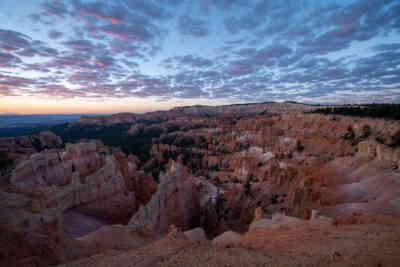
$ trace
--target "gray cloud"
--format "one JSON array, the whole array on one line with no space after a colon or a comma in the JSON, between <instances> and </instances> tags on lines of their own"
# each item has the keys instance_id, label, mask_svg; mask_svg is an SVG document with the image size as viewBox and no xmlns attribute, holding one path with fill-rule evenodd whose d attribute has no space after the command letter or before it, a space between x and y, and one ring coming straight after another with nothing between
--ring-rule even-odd
<instances>
[{"instance_id":1,"label":"gray cloud","mask_svg":"<svg viewBox=\"0 0 400 267\"><path fill-rule=\"evenodd\" d=\"M114 98L131 97L155 97L161 101L173 98L183 99L210 98L237 101L291 99L331 99L336 94L356 95L364 92L395 99L393 95L399 82L400 46L398 42L371 45L362 55L352 48L359 44L366 44L375 38L400 33L400 2L386 0L354 1L350 3L337 4L307 1L276 1L204 0L199 4L186 0L138 0L92 1L75 0L71 1L44 1L39 13L29 16L34 21L42 25L49 42L45 40L39 41L21 32L8 29L0 29L0 70L33 71L41 74L35 79L4 75L0 77L0 95L14 95L22 92L42 96ZM179 51L166 51L165 41L172 36L175 42L199 43L210 40L210 47L190 48ZM54 24L63 21L71 23L73 31L58 31ZM148 70L143 74L142 64L155 68L154 74ZM214 12L219 15L218 20L224 25L216 25ZM68 83L81 89L67 88ZM393 91L384 90L393 87ZM210 50L215 47L216 52Z\"/></svg>"},{"instance_id":2,"label":"gray cloud","mask_svg":"<svg viewBox=\"0 0 400 267\"><path fill-rule=\"evenodd\" d=\"M203 37L208 35L209 34L209 30L207 27L207 23L205 20L192 18L186 15L179 17L178 24L178 29L182 35L189 35L195 37Z\"/></svg>"}]
</instances>

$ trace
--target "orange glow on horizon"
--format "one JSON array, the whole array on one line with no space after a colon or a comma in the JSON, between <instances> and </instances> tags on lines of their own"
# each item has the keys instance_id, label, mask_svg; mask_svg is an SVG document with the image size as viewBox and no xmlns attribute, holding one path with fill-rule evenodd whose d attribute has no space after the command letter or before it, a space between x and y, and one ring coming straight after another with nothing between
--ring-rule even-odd
<instances>
[{"instance_id":1,"label":"orange glow on horizon","mask_svg":"<svg viewBox=\"0 0 400 267\"><path fill-rule=\"evenodd\" d=\"M158 110L165 110L171 108L172 106L165 104L157 103L148 103L144 104L143 101L136 101L132 100L128 101L109 101L105 102L100 100L96 102L92 101L61 100L59 101L55 100L24 98L6 97L0 99L0 114L8 113L25 114L67 114L98 113L108 113L131 112L139 113Z\"/></svg>"},{"instance_id":2,"label":"orange glow on horizon","mask_svg":"<svg viewBox=\"0 0 400 267\"><path fill-rule=\"evenodd\" d=\"M29 96L8 96L4 97L0 97L0 114L10 113L21 114L78 114L101 113L108 113L106 114L125 112L140 113L163 110L168 110L174 107L180 106L197 105L214 105L233 104L228 102L216 101L204 99L171 99L163 101L157 101L156 99L148 98L135 98L109 99L86 99L80 98L60 99Z\"/></svg>"}]
</instances>

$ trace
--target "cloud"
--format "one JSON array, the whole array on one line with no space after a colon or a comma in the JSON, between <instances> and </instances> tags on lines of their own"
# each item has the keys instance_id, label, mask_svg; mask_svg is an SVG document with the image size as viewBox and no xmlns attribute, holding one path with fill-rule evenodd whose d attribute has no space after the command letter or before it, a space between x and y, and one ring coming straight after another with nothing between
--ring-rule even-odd
<instances>
[{"instance_id":1,"label":"cloud","mask_svg":"<svg viewBox=\"0 0 400 267\"><path fill-rule=\"evenodd\" d=\"M231 18L226 18L224 22L226 30L231 33L235 34L241 32L239 31L248 30L253 30L257 28L257 26L261 25L263 23L250 17L244 17L240 18L230 17Z\"/></svg>"},{"instance_id":2,"label":"cloud","mask_svg":"<svg viewBox=\"0 0 400 267\"><path fill-rule=\"evenodd\" d=\"M41 9L45 14L49 15L53 15L57 16L61 18L65 18L66 14L67 16L69 12L65 4L59 1L46 1L41 5Z\"/></svg>"},{"instance_id":3,"label":"cloud","mask_svg":"<svg viewBox=\"0 0 400 267\"><path fill-rule=\"evenodd\" d=\"M209 96L210 95L206 92L205 92L198 87L194 86L195 87L180 87L176 88L176 92L174 93L174 97L189 99L194 98L208 98Z\"/></svg>"},{"instance_id":4,"label":"cloud","mask_svg":"<svg viewBox=\"0 0 400 267\"><path fill-rule=\"evenodd\" d=\"M400 43L393 43L389 44L381 44L374 47L373 48L374 50L379 51L388 51L399 50L400 48Z\"/></svg>"},{"instance_id":5,"label":"cloud","mask_svg":"<svg viewBox=\"0 0 400 267\"><path fill-rule=\"evenodd\" d=\"M253 71L253 67L249 64L245 62L235 61L237 62L234 62L230 63L229 68L229 73L232 75L243 75L251 73Z\"/></svg>"},{"instance_id":6,"label":"cloud","mask_svg":"<svg viewBox=\"0 0 400 267\"><path fill-rule=\"evenodd\" d=\"M29 85L34 83L35 82L31 79L28 79L23 77L13 76L4 75L0 74L0 83L1 87L10 88L15 88L28 87Z\"/></svg>"},{"instance_id":7,"label":"cloud","mask_svg":"<svg viewBox=\"0 0 400 267\"><path fill-rule=\"evenodd\" d=\"M265 59L276 58L280 58L284 56L288 55L292 53L292 49L283 45L278 45L272 45L264 48L258 51L258 57Z\"/></svg>"},{"instance_id":8,"label":"cloud","mask_svg":"<svg viewBox=\"0 0 400 267\"><path fill-rule=\"evenodd\" d=\"M17 57L11 54L7 53L1 53L0 51L0 67L5 68L13 68L17 66L19 64L23 62Z\"/></svg>"},{"instance_id":9,"label":"cloud","mask_svg":"<svg viewBox=\"0 0 400 267\"><path fill-rule=\"evenodd\" d=\"M79 51L92 52L97 47L91 42L92 41L80 39L82 40L70 40L63 43L67 47L73 50Z\"/></svg>"},{"instance_id":10,"label":"cloud","mask_svg":"<svg viewBox=\"0 0 400 267\"><path fill-rule=\"evenodd\" d=\"M187 0L118 0L114 1L84 0L44 1L37 13L29 17L41 27L43 39L35 40L33 32L11 29L0 29L0 68L9 70L10 77L0 78L1 95L24 94L66 98L74 97L97 98L151 97L163 101L174 98L179 99L213 98L234 101L247 101L295 99L315 99L327 101L337 94L355 95L362 92L388 97L394 93L399 82L397 71L400 64L400 43L392 41L400 34L399 1L379 0L326 3L322 1L277 1L203 0L195 3ZM20 73L26 80L15 78L12 73ZM34 80L30 79L33 70L37 76ZM61 32L59 22L65 27ZM385 92L385 88L395 88Z\"/></svg>"},{"instance_id":11,"label":"cloud","mask_svg":"<svg viewBox=\"0 0 400 267\"><path fill-rule=\"evenodd\" d=\"M93 17L99 19L103 19L113 24L120 24L123 16L117 11L114 9L108 9L103 3L99 2L94 2L96 3L91 3L79 4L77 7L80 12L84 15L91 17Z\"/></svg>"},{"instance_id":12,"label":"cloud","mask_svg":"<svg viewBox=\"0 0 400 267\"><path fill-rule=\"evenodd\" d=\"M15 31L9 30L0 29L0 44L2 48L11 51L22 49L31 47L30 46L30 39L28 36L21 33Z\"/></svg>"},{"instance_id":13,"label":"cloud","mask_svg":"<svg viewBox=\"0 0 400 267\"><path fill-rule=\"evenodd\" d=\"M33 93L32 94L32 95L36 95L49 97L53 98L66 99L78 97L87 97L88 95L88 91L84 90L72 90L62 85L58 84L45 84L43 85L39 85L37 86L38 90Z\"/></svg>"},{"instance_id":14,"label":"cloud","mask_svg":"<svg viewBox=\"0 0 400 267\"><path fill-rule=\"evenodd\" d=\"M181 64L188 65L192 67L200 68L209 67L213 65L213 63L211 60L204 58L191 55L185 55L187 56L179 57L178 56L178 60Z\"/></svg>"},{"instance_id":15,"label":"cloud","mask_svg":"<svg viewBox=\"0 0 400 267\"><path fill-rule=\"evenodd\" d=\"M63 35L63 33L58 31L52 30L48 32L48 35L50 39L58 39L62 37Z\"/></svg>"},{"instance_id":16,"label":"cloud","mask_svg":"<svg viewBox=\"0 0 400 267\"><path fill-rule=\"evenodd\" d=\"M346 7L338 7L328 12L329 16L316 16L319 20L313 18L312 20L315 27L319 28L331 26L329 30L312 38L303 41L299 43L308 53L315 54L324 54L349 48L353 41L367 41L379 35L384 30L387 32L392 29L394 17L387 14L392 14L392 10L387 11L387 5L392 1L375 1L358 1Z\"/></svg>"},{"instance_id":17,"label":"cloud","mask_svg":"<svg viewBox=\"0 0 400 267\"><path fill-rule=\"evenodd\" d=\"M73 73L68 79L68 81L72 84L76 84L84 86L86 86L94 84L100 84L107 83L108 81L109 74L101 72L85 71L80 71Z\"/></svg>"},{"instance_id":18,"label":"cloud","mask_svg":"<svg viewBox=\"0 0 400 267\"><path fill-rule=\"evenodd\" d=\"M179 69L192 68L207 68L213 66L213 62L212 60L197 56L193 55L186 55L184 56L176 56L172 58L168 58L164 60L163 61L161 65L162 66L166 67Z\"/></svg>"},{"instance_id":19,"label":"cloud","mask_svg":"<svg viewBox=\"0 0 400 267\"><path fill-rule=\"evenodd\" d=\"M105 15L104 15L102 11L98 10L92 10L87 8L85 9L81 8L83 9L80 9L80 12L84 15L93 17L102 19L106 19L109 18ZM117 21L119 22L115 24L118 24L120 23L120 20ZM111 23L113 22L111 21L110 21Z\"/></svg>"},{"instance_id":20,"label":"cloud","mask_svg":"<svg viewBox=\"0 0 400 267\"><path fill-rule=\"evenodd\" d=\"M152 32L143 24L138 24L130 26L123 25L119 25L111 24L112 25L107 25L99 29L110 35L116 38L126 41L134 41L143 42L151 40L154 36Z\"/></svg>"},{"instance_id":21,"label":"cloud","mask_svg":"<svg viewBox=\"0 0 400 267\"><path fill-rule=\"evenodd\" d=\"M252 5L249 11L245 15L239 16L233 16L226 18L224 22L226 30L231 33L236 34L243 31L254 31L265 25L267 22L267 28L258 34L267 35L277 33L287 28L290 24L290 20L298 8L302 6L301 1L287 0L289 1L259 1L254 5Z\"/></svg>"},{"instance_id":22,"label":"cloud","mask_svg":"<svg viewBox=\"0 0 400 267\"><path fill-rule=\"evenodd\" d=\"M0 29L0 47L4 51L15 54L2 54L3 62L3 66L7 63L21 63L20 59L15 56L23 57L43 56L48 57L55 56L59 53L57 50L50 47L45 43L37 40L33 40L28 36L24 34L14 31L10 30L6 30Z\"/></svg>"},{"instance_id":23,"label":"cloud","mask_svg":"<svg viewBox=\"0 0 400 267\"><path fill-rule=\"evenodd\" d=\"M8 88L2 87L0 87L0 96L17 96L17 94L14 94L12 90Z\"/></svg>"},{"instance_id":24,"label":"cloud","mask_svg":"<svg viewBox=\"0 0 400 267\"><path fill-rule=\"evenodd\" d=\"M207 27L207 23L205 20L194 18L192 18L186 15L184 15L179 18L178 25L178 29L181 34L196 37L204 37L208 35L209 34L209 30Z\"/></svg>"},{"instance_id":25,"label":"cloud","mask_svg":"<svg viewBox=\"0 0 400 267\"><path fill-rule=\"evenodd\" d=\"M170 18L170 14L167 11L167 10L158 5L153 1L143 0L126 0L125 3L126 3L128 7L143 14L144 16L149 17L153 19L158 19L162 20ZM175 5L179 4L179 1L170 1L170 2L166 4Z\"/></svg>"}]
</instances>

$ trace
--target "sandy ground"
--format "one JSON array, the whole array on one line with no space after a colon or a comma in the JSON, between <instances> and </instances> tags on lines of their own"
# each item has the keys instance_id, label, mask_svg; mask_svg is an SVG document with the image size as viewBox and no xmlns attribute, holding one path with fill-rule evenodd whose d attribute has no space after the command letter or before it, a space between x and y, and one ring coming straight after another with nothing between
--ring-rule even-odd
<instances>
[{"instance_id":1,"label":"sandy ground","mask_svg":"<svg viewBox=\"0 0 400 267\"><path fill-rule=\"evenodd\" d=\"M66 234L73 237L81 237L86 235L100 228L106 224L106 222L94 217L83 214L71 209L63 214L63 229Z\"/></svg>"},{"instance_id":2,"label":"sandy ground","mask_svg":"<svg viewBox=\"0 0 400 267\"><path fill-rule=\"evenodd\" d=\"M399 266L400 260L400 226L394 221L384 224L361 224L335 226L330 220L315 220L302 222L294 226L284 226L278 229L254 229L243 235L240 242L229 246L212 246L210 242L200 243L191 243L178 233L175 237L168 236L150 245L138 249L121 253L117 251L107 251L95 256L61 266L70 267L75 266L79 267L88 266L109 266L116 267L122 266L204 266L372 266Z\"/></svg>"}]
</instances>

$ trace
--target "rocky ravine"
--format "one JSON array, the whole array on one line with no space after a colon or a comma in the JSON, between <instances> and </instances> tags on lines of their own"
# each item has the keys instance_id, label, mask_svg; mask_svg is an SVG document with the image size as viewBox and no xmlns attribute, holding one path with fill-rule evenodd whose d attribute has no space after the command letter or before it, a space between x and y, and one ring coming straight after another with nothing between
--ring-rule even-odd
<instances>
[{"instance_id":1,"label":"rocky ravine","mask_svg":"<svg viewBox=\"0 0 400 267\"><path fill-rule=\"evenodd\" d=\"M68 266L185 266L189 264L201 266L230 266L239 265L258 266L267 263L273 266L395 266L399 262L400 182L400 149L389 145L390 139L400 128L399 122L298 113L277 115L263 114L248 116L239 119L232 115L189 119L184 117L160 123L160 127L175 126L174 130L153 138L149 159L143 160L134 156L126 156L120 150L108 147L97 141L69 144L63 149L54 149L31 155L13 170L8 187L2 189L1 226L5 231L0 240L15 240L2 248L9 265L30 266L64 263ZM158 188L150 174L155 169L160 169ZM365 125L369 125L369 133L365 134ZM349 124L355 134L349 135Z\"/></svg>"},{"instance_id":2,"label":"rocky ravine","mask_svg":"<svg viewBox=\"0 0 400 267\"><path fill-rule=\"evenodd\" d=\"M33 154L25 161L20 162L13 171L9 182L9 186L1 191L1 215L0 224L14 234L23 236L28 250L36 257L43 258L44 262L58 262L67 260L89 252L93 249L93 244L85 245L85 249L67 234L81 236L95 230L92 226L95 221L98 226L111 223L127 221L141 204L145 204L150 198L156 187L151 176L142 175L137 171L135 158L124 156L120 151L106 147L99 142L92 141L87 143L67 144L65 149L55 149ZM75 220L69 216L89 219L89 228L85 227L85 219L74 225L67 225ZM65 246L71 253L65 253L61 250Z\"/></svg>"}]
</instances>

